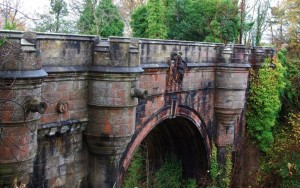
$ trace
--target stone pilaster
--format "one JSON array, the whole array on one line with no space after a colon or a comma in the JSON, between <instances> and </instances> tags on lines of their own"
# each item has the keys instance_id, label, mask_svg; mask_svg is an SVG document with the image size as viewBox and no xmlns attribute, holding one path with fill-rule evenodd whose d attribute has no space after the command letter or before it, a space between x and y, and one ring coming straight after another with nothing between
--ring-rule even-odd
<instances>
[{"instance_id":1,"label":"stone pilaster","mask_svg":"<svg viewBox=\"0 0 300 188\"><path fill-rule=\"evenodd\" d=\"M33 158L35 157L37 149L37 130L40 118L40 114L46 112L47 104L41 101L41 87L42 79L47 76L47 73L41 69L41 63L36 57L36 52L35 45L36 37L35 33L25 32L24 34L16 32L17 33L10 32L5 34L4 43L0 48L1 54L0 77L1 81L0 88L0 148L0 187L14 187L18 185L26 185L30 177L29 176L33 169Z\"/></svg>"},{"instance_id":2,"label":"stone pilaster","mask_svg":"<svg viewBox=\"0 0 300 188\"><path fill-rule=\"evenodd\" d=\"M218 147L223 147L227 145L231 145L233 149L235 145L234 141L235 131L238 115L239 116L244 108L246 99L245 96L247 87L248 77L248 70L250 66L248 60L248 50L246 47L239 45L227 45L224 49L221 55L220 62L217 63L215 75L215 114L217 130L217 134L216 143Z\"/></svg>"},{"instance_id":3,"label":"stone pilaster","mask_svg":"<svg viewBox=\"0 0 300 188\"><path fill-rule=\"evenodd\" d=\"M135 122L137 99L136 97L144 97L148 91L138 89L138 76L143 71L139 65L139 60L138 41L135 42L128 38L111 37L107 40L101 40L95 45L93 66L90 67L88 106L89 114L88 113L89 120L85 134L90 154L89 157L89 166L90 176L89 174L90 187L95 187L110 188L114 186L116 182L118 165L120 156L124 150L135 130Z\"/></svg>"}]
</instances>

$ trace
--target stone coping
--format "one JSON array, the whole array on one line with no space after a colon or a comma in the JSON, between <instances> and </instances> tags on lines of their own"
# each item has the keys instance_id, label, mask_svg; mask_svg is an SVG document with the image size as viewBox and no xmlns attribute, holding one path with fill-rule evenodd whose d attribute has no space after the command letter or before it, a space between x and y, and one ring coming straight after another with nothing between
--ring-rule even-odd
<instances>
[{"instance_id":1,"label":"stone coping","mask_svg":"<svg viewBox=\"0 0 300 188\"><path fill-rule=\"evenodd\" d=\"M135 43L144 44L154 44L177 45L200 46L210 46L214 47L221 46L225 46L225 44L221 43L202 42L196 41L173 40L159 39L139 38L133 37L129 37L111 36L107 38L103 38L99 36L95 35L72 34L62 33L56 33L38 32L34 32L36 35L36 39L41 40L68 40L89 41L94 42L107 41L122 42L126 41L127 42L134 41ZM14 39L19 39L23 37L23 31L9 30L0 30L0 35L6 37ZM233 47L255 49L257 48L262 49L274 49L276 48L268 47L256 47L246 46L242 44L232 44Z\"/></svg>"},{"instance_id":2,"label":"stone coping","mask_svg":"<svg viewBox=\"0 0 300 188\"><path fill-rule=\"evenodd\" d=\"M24 79L41 78L46 77L49 75L42 69L40 70L30 70L14 71L0 70L0 78L3 79Z\"/></svg>"},{"instance_id":3,"label":"stone coping","mask_svg":"<svg viewBox=\"0 0 300 188\"><path fill-rule=\"evenodd\" d=\"M32 32L36 34L36 38L35 39L41 40L45 39L50 40L69 40L86 41L94 41L99 37L95 35L70 34L64 33L55 33L37 32ZM23 37L23 33L27 33L26 32L13 30L0 30L0 35L12 39L20 39Z\"/></svg>"},{"instance_id":4,"label":"stone coping","mask_svg":"<svg viewBox=\"0 0 300 188\"><path fill-rule=\"evenodd\" d=\"M40 124L38 128L38 133L39 137L42 137L46 135L48 136L52 136L56 134L57 133L63 133L79 131L81 132L85 130L87 125L88 119L86 118L82 118L84 119L73 119L57 122L53 122L44 124Z\"/></svg>"}]
</instances>

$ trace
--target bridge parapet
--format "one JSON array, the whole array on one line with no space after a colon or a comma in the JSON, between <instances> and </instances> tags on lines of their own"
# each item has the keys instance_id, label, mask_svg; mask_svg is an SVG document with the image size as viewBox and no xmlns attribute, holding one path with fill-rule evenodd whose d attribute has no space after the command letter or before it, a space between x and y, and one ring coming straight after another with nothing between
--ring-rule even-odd
<instances>
[{"instance_id":1,"label":"bridge parapet","mask_svg":"<svg viewBox=\"0 0 300 188\"><path fill-rule=\"evenodd\" d=\"M14 49L16 53L11 56L0 56L0 78L2 82L0 96L0 121L2 128L0 146L0 153L6 153L0 156L0 166L10 170L23 163L24 169L33 164L32 159L43 166L41 158L44 150L37 152L37 146L42 146L42 140L64 139L63 135L68 133L77 135L80 141L84 129L89 152L89 179L91 187L112 187L114 181L119 158L134 133L149 121L156 122L151 120L157 112L163 112L164 117L176 118L180 113L191 119L197 117L198 127L207 126L207 139L217 135L217 143L221 148L229 143L235 148L239 122L244 106L250 65L259 66L263 59L273 53L272 49L266 48L256 48L251 50L251 58L249 48L241 45L228 45L186 41L142 39L117 37L102 39L96 36L37 33L26 33L7 31L0 31L1 36L15 45ZM56 166L48 163L40 180L46 182L53 182L48 186L54 186L59 175L51 172L61 171L66 177L65 168L62 161L69 161L56 151L46 160L57 162ZM41 115L37 112L27 112L24 125L23 107L31 104L44 106L40 101L47 102L47 111ZM82 168L86 168L88 164L84 163L86 150L81 149L77 151L68 151L68 157L76 153L78 163L83 163ZM8 184L13 182L15 177L22 174L32 173L32 167L19 173L9 173L1 171L0 177L10 177ZM184 71L177 69L171 71L171 67L176 61L185 64ZM79 182L88 174L86 169L77 178ZM145 97L146 91L142 89L148 90L150 96L138 101L137 97ZM4 140L12 140L14 145L8 147ZM20 152L17 148L24 148L24 152ZM174 79L171 84L170 75ZM14 55L18 60L11 59Z\"/></svg>"},{"instance_id":2,"label":"bridge parapet","mask_svg":"<svg viewBox=\"0 0 300 188\"><path fill-rule=\"evenodd\" d=\"M186 41L168 40L150 39L140 39L140 52L141 66L146 68L154 64L165 64L169 60L171 55L174 51L178 51L182 52L182 57L185 58L184 60L191 64L210 63L216 63L220 54L223 50L224 46L223 44L213 43L200 42Z\"/></svg>"},{"instance_id":3,"label":"bridge parapet","mask_svg":"<svg viewBox=\"0 0 300 188\"><path fill-rule=\"evenodd\" d=\"M271 47L253 47L255 48L251 48L251 57L250 61L251 65L255 71L258 71L259 68L262 64L266 58L268 58L272 59L275 53L276 53L276 49L275 49Z\"/></svg>"}]
</instances>

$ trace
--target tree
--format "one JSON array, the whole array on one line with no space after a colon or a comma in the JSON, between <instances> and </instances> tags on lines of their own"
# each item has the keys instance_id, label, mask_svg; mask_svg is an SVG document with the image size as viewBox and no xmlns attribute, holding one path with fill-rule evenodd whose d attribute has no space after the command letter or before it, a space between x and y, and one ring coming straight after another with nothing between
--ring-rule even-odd
<instances>
[{"instance_id":1,"label":"tree","mask_svg":"<svg viewBox=\"0 0 300 188\"><path fill-rule=\"evenodd\" d=\"M86 0L84 6L83 12L81 14L78 22L77 25L78 28L80 33L87 34L96 34L98 35L99 27L100 26L95 23L98 23L96 15L96 11L97 1L87 0Z\"/></svg>"},{"instance_id":2,"label":"tree","mask_svg":"<svg viewBox=\"0 0 300 188\"><path fill-rule=\"evenodd\" d=\"M234 42L236 41L239 34L240 24L239 25L238 10L238 1L226 0L217 1L219 0L213 2L214 8L214 10L210 13L212 13L211 18L207 27L208 33L207 38L206 36L205 41L214 42L220 42L225 43L230 42Z\"/></svg>"},{"instance_id":3,"label":"tree","mask_svg":"<svg viewBox=\"0 0 300 188\"><path fill-rule=\"evenodd\" d=\"M233 42L237 39L239 27L238 10L237 1L223 0L200 1L186 0L166 0L162 1L149 1L147 5L135 11L132 17L132 21L131 23L135 36L141 37L158 38L162 38L184 40L186 40L216 42ZM144 36L139 36L136 34L141 34ZM147 24L145 24L145 20L147 20ZM145 30L147 31L145 36Z\"/></svg>"},{"instance_id":4,"label":"tree","mask_svg":"<svg viewBox=\"0 0 300 188\"><path fill-rule=\"evenodd\" d=\"M131 17L131 21L130 24L133 32L132 33L134 37L141 37L145 38L148 36L146 32L146 31L148 27L148 23L146 17L147 19L147 9L146 5L143 5L134 10L134 11Z\"/></svg>"},{"instance_id":5,"label":"tree","mask_svg":"<svg viewBox=\"0 0 300 188\"><path fill-rule=\"evenodd\" d=\"M156 38L165 39L167 36L167 27L165 26L164 15L164 7L161 1L162 0L149 0L147 7L148 12L147 17L148 26L146 30L146 32L149 38Z\"/></svg>"},{"instance_id":6,"label":"tree","mask_svg":"<svg viewBox=\"0 0 300 188\"><path fill-rule=\"evenodd\" d=\"M262 66L260 68L256 74L252 69L250 76L250 84L249 95L247 101L247 110L246 115L247 125L247 129L249 133L252 137L256 139L262 151L267 152L274 140L273 135L273 128L276 124L280 109L281 109L281 103L280 98L282 94L285 87L285 69L282 65L282 61L281 54L279 54L278 58L274 58L272 62L276 67L270 67L270 59L266 59Z\"/></svg>"},{"instance_id":7,"label":"tree","mask_svg":"<svg viewBox=\"0 0 300 188\"><path fill-rule=\"evenodd\" d=\"M39 19L35 21L35 28L34 28L36 31L49 32L74 33L76 32L74 25L72 21L66 19L65 17L68 16L67 3L63 0L50 0L50 9L48 13L40 14L38 14Z\"/></svg>"},{"instance_id":8,"label":"tree","mask_svg":"<svg viewBox=\"0 0 300 188\"><path fill-rule=\"evenodd\" d=\"M111 35L118 36L122 36L123 34L124 24L121 17L119 12L116 6L112 4L112 0L104 0L100 1L97 5L97 1L95 1L87 0L83 11L77 24L80 33L89 34L93 34L100 35L104 37L113 36Z\"/></svg>"},{"instance_id":9,"label":"tree","mask_svg":"<svg viewBox=\"0 0 300 188\"><path fill-rule=\"evenodd\" d=\"M131 16L133 13L134 9L146 3L146 0L114 0L114 1L120 12L120 14L123 19L125 25L124 30L124 36L132 36L132 31L130 25L131 20Z\"/></svg>"},{"instance_id":10,"label":"tree","mask_svg":"<svg viewBox=\"0 0 300 188\"><path fill-rule=\"evenodd\" d=\"M25 30L25 21L32 18L25 14L21 11L21 1L19 0L3 0L1 1L0 2L0 28L10 30ZM1 24L1 17L3 22Z\"/></svg>"},{"instance_id":11,"label":"tree","mask_svg":"<svg viewBox=\"0 0 300 188\"><path fill-rule=\"evenodd\" d=\"M287 31L287 35L289 46L289 47L293 52L293 53L298 59L300 56L300 51L299 53L300 47L300 43L299 45L300 39L300 22L299 24L300 16L299 12L300 10L300 0L287 0L283 2L283 6L285 11L285 13L284 17L286 22L288 22Z\"/></svg>"},{"instance_id":12,"label":"tree","mask_svg":"<svg viewBox=\"0 0 300 188\"><path fill-rule=\"evenodd\" d=\"M259 1L259 2L257 10L257 17L255 27L256 25L254 32L255 32L254 36L255 36L255 43L252 45L258 46L260 45L261 37L262 39L262 34L266 29L267 27L266 22L268 14L268 11L270 7L270 2L271 1L267 0L263 2Z\"/></svg>"},{"instance_id":13,"label":"tree","mask_svg":"<svg viewBox=\"0 0 300 188\"><path fill-rule=\"evenodd\" d=\"M51 9L50 13L53 15L54 15L55 20L54 25L55 23L55 32L58 32L60 28L61 22L60 18L68 15L67 5L65 1L63 0L51 0L50 5Z\"/></svg>"}]
</instances>

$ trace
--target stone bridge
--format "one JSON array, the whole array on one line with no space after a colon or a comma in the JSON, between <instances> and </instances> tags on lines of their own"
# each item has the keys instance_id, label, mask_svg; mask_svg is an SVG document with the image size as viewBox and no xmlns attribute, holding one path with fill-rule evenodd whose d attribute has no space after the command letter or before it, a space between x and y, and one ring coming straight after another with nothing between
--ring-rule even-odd
<instances>
[{"instance_id":1,"label":"stone bridge","mask_svg":"<svg viewBox=\"0 0 300 188\"><path fill-rule=\"evenodd\" d=\"M211 147L214 142L217 146L220 162L224 156L225 145L231 145L233 152L238 150L245 133L245 119L244 114L249 68L260 64L265 57L273 54L272 48L249 48L242 45L230 45L185 41L143 39L115 37L104 39L94 36L6 31L0 31L0 79L0 185L9 187L13 186L42 187L121 187L123 178L137 147L142 144L147 146L149 158L153 166L159 165L163 157L169 153L175 153L182 162L184 176L200 178L206 174L210 164Z\"/></svg>"}]
</instances>

